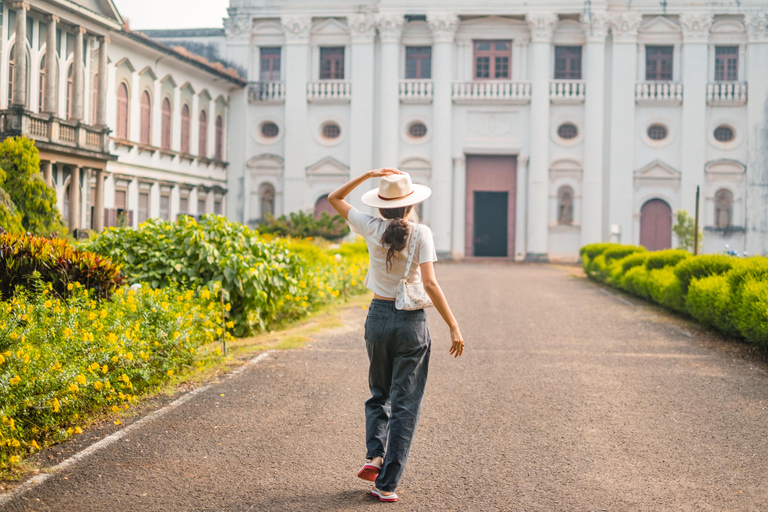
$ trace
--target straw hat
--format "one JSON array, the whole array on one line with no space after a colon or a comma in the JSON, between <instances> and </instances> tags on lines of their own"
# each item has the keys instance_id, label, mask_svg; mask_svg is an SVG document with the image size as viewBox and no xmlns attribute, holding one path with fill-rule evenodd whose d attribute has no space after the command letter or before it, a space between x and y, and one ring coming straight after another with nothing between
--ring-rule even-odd
<instances>
[{"instance_id":1,"label":"straw hat","mask_svg":"<svg viewBox=\"0 0 768 512\"><path fill-rule=\"evenodd\" d=\"M423 201L429 197L432 193L430 188L426 186L417 184L413 184L410 175L406 172L401 172L401 174L395 174L381 177L378 189L371 190L365 193L362 197L362 202L367 205L376 208L398 208L413 205Z\"/></svg>"}]
</instances>

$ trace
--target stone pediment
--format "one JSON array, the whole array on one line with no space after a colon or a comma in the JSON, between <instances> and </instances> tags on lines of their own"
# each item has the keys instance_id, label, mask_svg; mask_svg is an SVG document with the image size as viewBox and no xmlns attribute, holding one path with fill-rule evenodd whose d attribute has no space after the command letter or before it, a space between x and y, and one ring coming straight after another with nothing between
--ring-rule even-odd
<instances>
[{"instance_id":1,"label":"stone pediment","mask_svg":"<svg viewBox=\"0 0 768 512\"><path fill-rule=\"evenodd\" d=\"M733 19L724 19L726 20L721 20L714 23L710 31L710 35L727 34L742 34L746 32L743 24L737 20Z\"/></svg>"},{"instance_id":2,"label":"stone pediment","mask_svg":"<svg viewBox=\"0 0 768 512\"><path fill-rule=\"evenodd\" d=\"M340 162L332 157L326 157L306 168L306 174L309 176L324 176L333 177L342 176L346 177L349 173L349 167Z\"/></svg>"},{"instance_id":3,"label":"stone pediment","mask_svg":"<svg viewBox=\"0 0 768 512\"><path fill-rule=\"evenodd\" d=\"M668 18L661 16L656 16L642 24L638 31L640 34L647 35L670 34L679 34L681 30L680 26Z\"/></svg>"},{"instance_id":4,"label":"stone pediment","mask_svg":"<svg viewBox=\"0 0 768 512\"><path fill-rule=\"evenodd\" d=\"M147 66L146 67L142 69L139 73L139 75L143 76L145 75L149 76L152 80L156 80L157 78L156 74L155 73L152 69L151 67Z\"/></svg>"},{"instance_id":5,"label":"stone pediment","mask_svg":"<svg viewBox=\"0 0 768 512\"><path fill-rule=\"evenodd\" d=\"M177 85L175 81L172 76L168 73L161 81L162 85L167 83L170 87L176 87Z\"/></svg>"},{"instance_id":6,"label":"stone pediment","mask_svg":"<svg viewBox=\"0 0 768 512\"><path fill-rule=\"evenodd\" d=\"M251 157L246 163L246 167L254 169L271 170L282 170L284 166L284 160L279 156L271 154L262 154Z\"/></svg>"},{"instance_id":7,"label":"stone pediment","mask_svg":"<svg viewBox=\"0 0 768 512\"><path fill-rule=\"evenodd\" d=\"M555 171L581 171L583 167L580 159L569 157L553 159L550 164L550 170Z\"/></svg>"},{"instance_id":8,"label":"stone pediment","mask_svg":"<svg viewBox=\"0 0 768 512\"><path fill-rule=\"evenodd\" d=\"M256 36L269 36L284 37L284 30L282 26L278 21L269 20L267 21L262 21L258 22L253 26L252 30L252 34Z\"/></svg>"},{"instance_id":9,"label":"stone pediment","mask_svg":"<svg viewBox=\"0 0 768 512\"><path fill-rule=\"evenodd\" d=\"M341 21L335 18L328 18L313 25L311 32L314 35L349 35L349 27Z\"/></svg>"},{"instance_id":10,"label":"stone pediment","mask_svg":"<svg viewBox=\"0 0 768 512\"><path fill-rule=\"evenodd\" d=\"M113 1L111 0L72 0L72 3L76 4L90 11L94 12L119 23L122 25L123 21ZM69 2L57 2L55 3L65 4Z\"/></svg>"},{"instance_id":11,"label":"stone pediment","mask_svg":"<svg viewBox=\"0 0 768 512\"><path fill-rule=\"evenodd\" d=\"M120 60L115 64L115 68L119 68L122 66L126 67L129 71L134 72L137 70L135 68L128 58L124 58Z\"/></svg>"},{"instance_id":12,"label":"stone pediment","mask_svg":"<svg viewBox=\"0 0 768 512\"><path fill-rule=\"evenodd\" d=\"M746 170L745 166L736 161L723 159L709 162L705 166L705 172L709 174L727 174L731 175L736 174L743 174Z\"/></svg>"},{"instance_id":13,"label":"stone pediment","mask_svg":"<svg viewBox=\"0 0 768 512\"><path fill-rule=\"evenodd\" d=\"M634 172L634 180L636 189L643 186L658 187L672 187L676 189L679 187L681 175L679 171L676 170L661 160L655 160L646 166Z\"/></svg>"}]
</instances>

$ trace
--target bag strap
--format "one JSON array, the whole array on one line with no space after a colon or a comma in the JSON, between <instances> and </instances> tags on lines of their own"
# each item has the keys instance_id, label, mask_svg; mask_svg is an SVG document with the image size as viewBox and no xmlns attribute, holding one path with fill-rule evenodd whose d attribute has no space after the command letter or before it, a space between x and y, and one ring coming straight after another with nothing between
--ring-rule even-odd
<instances>
[{"instance_id":1,"label":"bag strap","mask_svg":"<svg viewBox=\"0 0 768 512\"><path fill-rule=\"evenodd\" d=\"M406 267L405 272L403 279L407 281L409 274L410 269L415 251L416 243L416 231L418 227L418 224L412 224L412 229L410 239L410 245L409 254Z\"/></svg>"}]
</instances>

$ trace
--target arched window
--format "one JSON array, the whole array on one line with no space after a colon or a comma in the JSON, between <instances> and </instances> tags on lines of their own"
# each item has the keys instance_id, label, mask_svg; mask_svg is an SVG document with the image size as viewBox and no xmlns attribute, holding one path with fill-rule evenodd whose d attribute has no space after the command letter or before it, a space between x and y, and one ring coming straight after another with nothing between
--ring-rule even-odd
<instances>
[{"instance_id":1,"label":"arched window","mask_svg":"<svg viewBox=\"0 0 768 512\"><path fill-rule=\"evenodd\" d=\"M182 108L181 117L181 154L190 154L190 111L188 105L184 104Z\"/></svg>"},{"instance_id":2,"label":"arched window","mask_svg":"<svg viewBox=\"0 0 768 512\"><path fill-rule=\"evenodd\" d=\"M9 52L8 65L8 99L7 104L9 107L12 103L13 95L13 87L15 67L15 51L16 45L14 44L11 48Z\"/></svg>"},{"instance_id":3,"label":"arched window","mask_svg":"<svg viewBox=\"0 0 768 512\"><path fill-rule=\"evenodd\" d=\"M143 91L140 102L141 113L140 114L140 142L147 145L151 144L150 134L151 124L151 100L148 91Z\"/></svg>"},{"instance_id":4,"label":"arched window","mask_svg":"<svg viewBox=\"0 0 768 512\"><path fill-rule=\"evenodd\" d=\"M44 94L46 75L46 70L45 66L46 56L44 53L40 59L38 86L39 86L38 97L38 112L43 112L44 106Z\"/></svg>"},{"instance_id":5,"label":"arched window","mask_svg":"<svg viewBox=\"0 0 768 512\"><path fill-rule=\"evenodd\" d=\"M731 227L733 223L733 193L726 189L719 189L715 195L715 228L725 229Z\"/></svg>"},{"instance_id":6,"label":"arched window","mask_svg":"<svg viewBox=\"0 0 768 512\"><path fill-rule=\"evenodd\" d=\"M162 107L162 139L161 144L164 149L171 149L171 106L170 101L167 97L163 100Z\"/></svg>"},{"instance_id":7,"label":"arched window","mask_svg":"<svg viewBox=\"0 0 768 512\"><path fill-rule=\"evenodd\" d=\"M68 119L72 117L72 108L73 76L73 64L70 64L67 71L66 102L66 111Z\"/></svg>"},{"instance_id":8,"label":"arched window","mask_svg":"<svg viewBox=\"0 0 768 512\"><path fill-rule=\"evenodd\" d=\"M573 223L574 203L574 196L573 189L568 186L563 186L559 188L557 197L558 197L557 203L558 207L557 214L557 224L570 225Z\"/></svg>"},{"instance_id":9,"label":"arched window","mask_svg":"<svg viewBox=\"0 0 768 512\"><path fill-rule=\"evenodd\" d=\"M125 83L119 83L117 94L117 118L116 137L119 139L127 140L128 138L129 103L128 89Z\"/></svg>"},{"instance_id":10,"label":"arched window","mask_svg":"<svg viewBox=\"0 0 768 512\"><path fill-rule=\"evenodd\" d=\"M199 157L204 158L206 157L207 139L207 115L204 110L200 112L199 119L199 148L198 153Z\"/></svg>"},{"instance_id":11,"label":"arched window","mask_svg":"<svg viewBox=\"0 0 768 512\"><path fill-rule=\"evenodd\" d=\"M275 212L275 189L270 183L263 183L259 188L260 204L261 208L260 215L260 219L263 220L267 218L267 216L274 216Z\"/></svg>"},{"instance_id":12,"label":"arched window","mask_svg":"<svg viewBox=\"0 0 768 512\"><path fill-rule=\"evenodd\" d=\"M216 133L215 134L215 154L214 159L218 161L223 161L223 121L222 116L218 115L216 119L215 126Z\"/></svg>"}]
</instances>

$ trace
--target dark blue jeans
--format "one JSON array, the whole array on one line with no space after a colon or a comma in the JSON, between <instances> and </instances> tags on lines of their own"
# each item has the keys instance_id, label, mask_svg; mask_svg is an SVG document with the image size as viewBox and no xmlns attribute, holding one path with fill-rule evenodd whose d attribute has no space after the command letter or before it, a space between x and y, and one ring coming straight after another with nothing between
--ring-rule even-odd
<instances>
[{"instance_id":1,"label":"dark blue jeans","mask_svg":"<svg viewBox=\"0 0 768 512\"><path fill-rule=\"evenodd\" d=\"M396 310L394 301L374 299L371 303L365 325L365 339L370 363L369 374L369 386L372 396L365 403L367 458L384 457L384 464L376 480L376 488L390 492L395 490L403 474L418 421L427 378L431 339L424 310L406 311Z\"/></svg>"}]
</instances>

